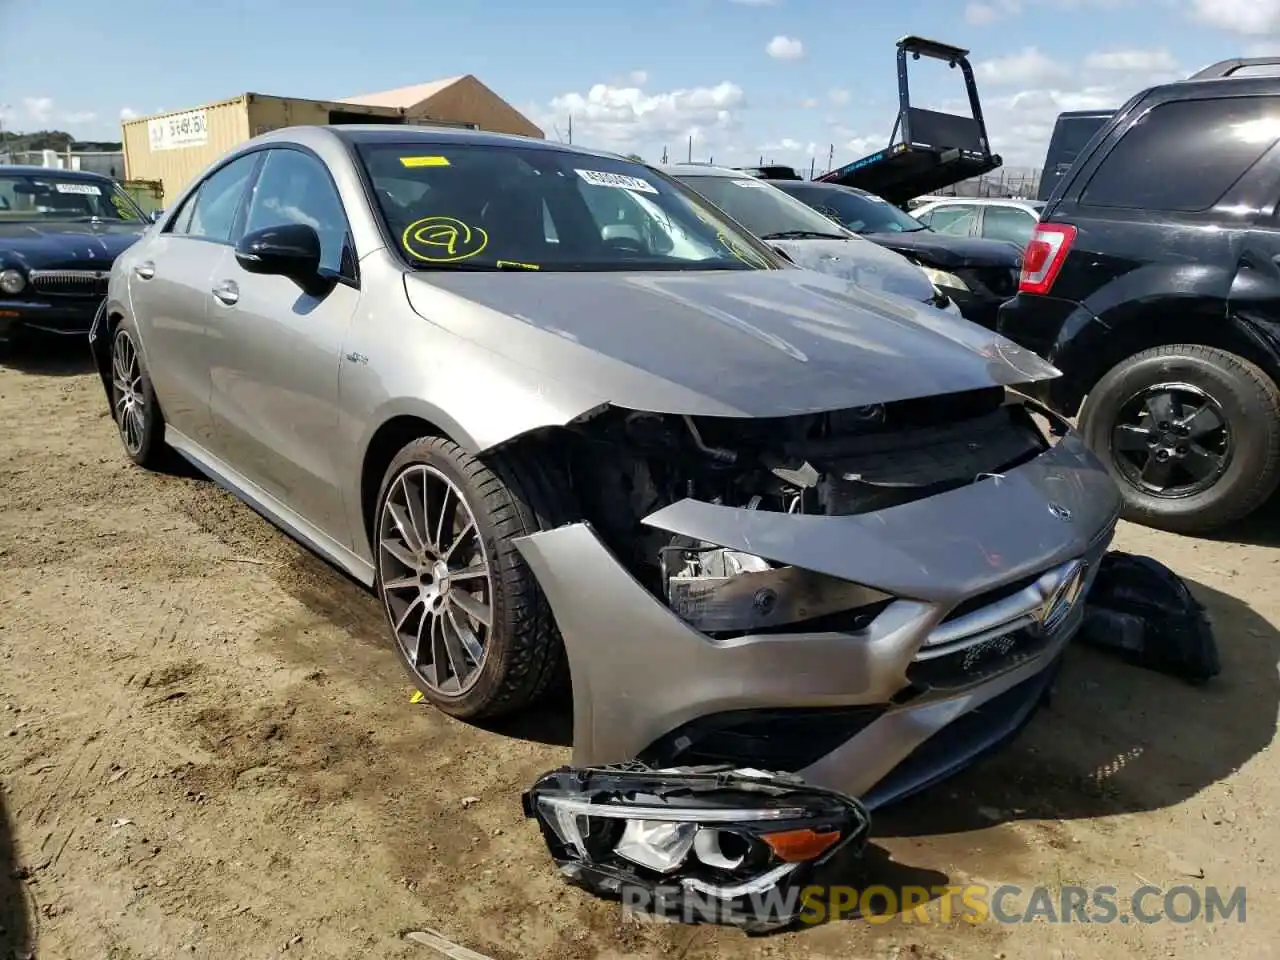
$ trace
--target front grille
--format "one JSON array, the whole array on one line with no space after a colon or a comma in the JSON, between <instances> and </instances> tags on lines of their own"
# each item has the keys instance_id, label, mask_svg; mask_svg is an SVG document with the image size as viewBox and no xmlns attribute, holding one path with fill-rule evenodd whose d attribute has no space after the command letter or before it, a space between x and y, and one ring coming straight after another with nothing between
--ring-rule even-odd
<instances>
[{"instance_id":1,"label":"front grille","mask_svg":"<svg viewBox=\"0 0 1280 960\"><path fill-rule=\"evenodd\" d=\"M102 297L106 295L108 286L109 272L102 270L85 270L60 269L56 270L32 270L29 275L29 281L33 290L42 294L52 296L91 297Z\"/></svg>"}]
</instances>

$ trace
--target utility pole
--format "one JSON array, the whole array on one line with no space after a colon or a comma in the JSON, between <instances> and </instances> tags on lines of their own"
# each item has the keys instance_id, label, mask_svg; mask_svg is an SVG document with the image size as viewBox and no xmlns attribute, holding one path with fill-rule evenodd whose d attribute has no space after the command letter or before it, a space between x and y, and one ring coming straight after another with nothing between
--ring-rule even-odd
<instances>
[{"instance_id":1,"label":"utility pole","mask_svg":"<svg viewBox=\"0 0 1280 960\"><path fill-rule=\"evenodd\" d=\"M811 157L810 178L808 179L813 180L815 171L816 157Z\"/></svg>"},{"instance_id":2,"label":"utility pole","mask_svg":"<svg viewBox=\"0 0 1280 960\"><path fill-rule=\"evenodd\" d=\"M569 114L568 121L568 142L571 146L573 142L573 123L572 114Z\"/></svg>"},{"instance_id":3,"label":"utility pole","mask_svg":"<svg viewBox=\"0 0 1280 960\"><path fill-rule=\"evenodd\" d=\"M664 145L661 161L663 165L667 165L669 161L668 158L668 148Z\"/></svg>"},{"instance_id":4,"label":"utility pole","mask_svg":"<svg viewBox=\"0 0 1280 960\"><path fill-rule=\"evenodd\" d=\"M829 155L828 159L827 172L829 172L833 169L834 155L834 143L829 146Z\"/></svg>"},{"instance_id":5,"label":"utility pole","mask_svg":"<svg viewBox=\"0 0 1280 960\"><path fill-rule=\"evenodd\" d=\"M690 133L688 140L687 160L691 163L692 161L692 153L693 137Z\"/></svg>"}]
</instances>

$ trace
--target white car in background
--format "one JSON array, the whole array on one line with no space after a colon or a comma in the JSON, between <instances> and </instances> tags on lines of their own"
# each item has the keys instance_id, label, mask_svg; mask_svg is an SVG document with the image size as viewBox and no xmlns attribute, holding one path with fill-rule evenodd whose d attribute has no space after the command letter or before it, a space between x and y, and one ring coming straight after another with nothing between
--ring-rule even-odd
<instances>
[{"instance_id":1,"label":"white car in background","mask_svg":"<svg viewBox=\"0 0 1280 960\"><path fill-rule=\"evenodd\" d=\"M955 236L1010 241L1024 247L1030 240L1044 206L1044 201L997 198L949 197L931 199L910 211L913 216L939 233Z\"/></svg>"}]
</instances>

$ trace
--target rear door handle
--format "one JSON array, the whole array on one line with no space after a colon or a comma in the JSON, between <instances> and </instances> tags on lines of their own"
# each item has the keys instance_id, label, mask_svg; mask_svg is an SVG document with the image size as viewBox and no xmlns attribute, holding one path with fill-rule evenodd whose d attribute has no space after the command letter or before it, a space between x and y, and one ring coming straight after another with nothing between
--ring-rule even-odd
<instances>
[{"instance_id":1,"label":"rear door handle","mask_svg":"<svg viewBox=\"0 0 1280 960\"><path fill-rule=\"evenodd\" d=\"M212 295L223 304L228 305L233 305L239 300L239 294L238 285L233 281L228 280L222 282L213 288Z\"/></svg>"},{"instance_id":2,"label":"rear door handle","mask_svg":"<svg viewBox=\"0 0 1280 960\"><path fill-rule=\"evenodd\" d=\"M155 268L154 263L149 261L135 265L134 270L135 274L141 279L146 280L152 279L155 274Z\"/></svg>"}]
</instances>

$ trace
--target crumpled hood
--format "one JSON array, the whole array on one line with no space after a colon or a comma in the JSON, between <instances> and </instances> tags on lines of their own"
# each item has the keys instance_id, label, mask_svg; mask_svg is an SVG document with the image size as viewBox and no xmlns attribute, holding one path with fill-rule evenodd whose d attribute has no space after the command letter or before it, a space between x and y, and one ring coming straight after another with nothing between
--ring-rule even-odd
<instances>
[{"instance_id":1,"label":"crumpled hood","mask_svg":"<svg viewBox=\"0 0 1280 960\"><path fill-rule=\"evenodd\" d=\"M1053 378L1060 373L1031 352L953 314L895 297L879 296L849 282L799 269L751 271L611 272L472 272L426 271L406 274L407 297L417 314L515 364L617 406L663 413L682 413L693 407L725 416L786 416Z\"/></svg>"},{"instance_id":2,"label":"crumpled hood","mask_svg":"<svg viewBox=\"0 0 1280 960\"><path fill-rule=\"evenodd\" d=\"M859 237L845 239L799 239L766 241L772 246L783 249L798 266L851 281L871 291L900 295L916 302L929 301L935 294L933 284L918 267L900 255Z\"/></svg>"},{"instance_id":3,"label":"crumpled hood","mask_svg":"<svg viewBox=\"0 0 1280 960\"><path fill-rule=\"evenodd\" d=\"M4 222L0 220L0 263L32 269L58 268L69 269L109 269L116 257L140 238L150 225L141 223Z\"/></svg>"},{"instance_id":4,"label":"crumpled hood","mask_svg":"<svg viewBox=\"0 0 1280 960\"><path fill-rule=\"evenodd\" d=\"M928 266L946 269L961 267L1005 267L1014 270L1021 267L1022 248L1009 241L954 237L928 230L907 233L870 233L861 235L866 239L898 253L916 258Z\"/></svg>"}]
</instances>

